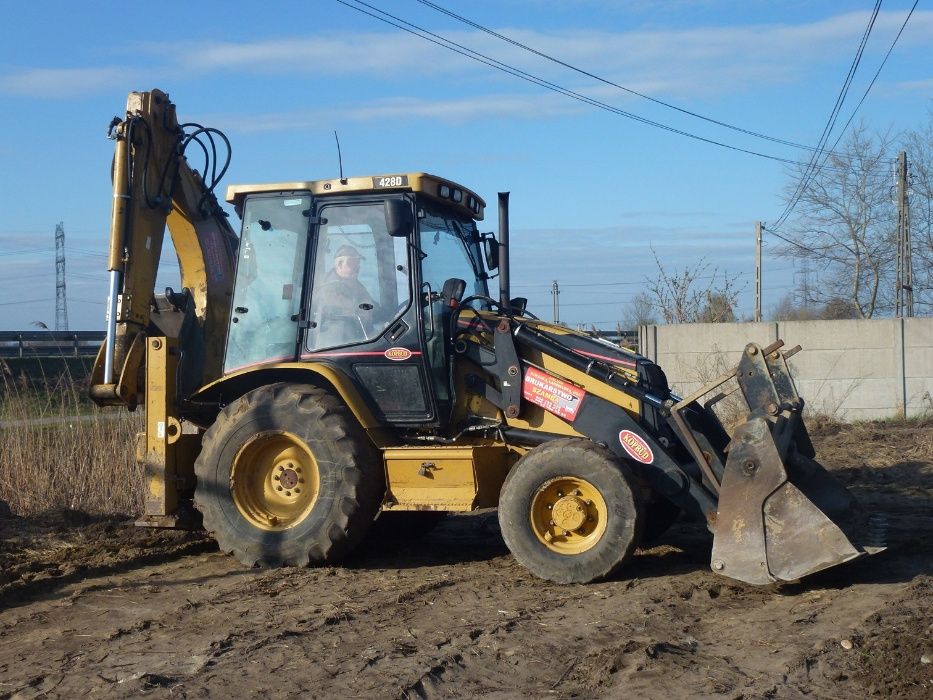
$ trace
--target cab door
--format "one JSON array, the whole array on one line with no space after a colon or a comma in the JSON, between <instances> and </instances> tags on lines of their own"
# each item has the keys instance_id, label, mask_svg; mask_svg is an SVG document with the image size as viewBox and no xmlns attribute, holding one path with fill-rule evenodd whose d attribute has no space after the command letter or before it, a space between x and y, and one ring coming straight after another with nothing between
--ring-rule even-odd
<instances>
[{"instance_id":1,"label":"cab door","mask_svg":"<svg viewBox=\"0 0 933 700\"><path fill-rule=\"evenodd\" d=\"M450 413L453 399L451 365L453 358L451 339L455 330L450 327L453 309L451 301L445 294L445 288L451 280L462 280L466 285L464 295L487 295L487 287L480 262L474 224L448 215L442 210L429 205L423 207L419 215L418 232L419 255L421 259L419 296L422 303L422 330L425 363L430 377L432 390L439 410L440 423L445 422Z\"/></svg>"},{"instance_id":2,"label":"cab door","mask_svg":"<svg viewBox=\"0 0 933 700\"><path fill-rule=\"evenodd\" d=\"M391 236L386 225L385 203L388 198L401 199L413 209L412 198L403 195L385 197L319 198L315 216L317 223L314 250L310 263L312 280L307 303L307 326L303 346L303 359L333 364L358 383L376 416L391 424L425 425L435 420L437 413L423 359L420 326L420 306L411 302L417 287L413 273L411 235ZM348 257L353 259L353 265L345 264Z\"/></svg>"}]
</instances>

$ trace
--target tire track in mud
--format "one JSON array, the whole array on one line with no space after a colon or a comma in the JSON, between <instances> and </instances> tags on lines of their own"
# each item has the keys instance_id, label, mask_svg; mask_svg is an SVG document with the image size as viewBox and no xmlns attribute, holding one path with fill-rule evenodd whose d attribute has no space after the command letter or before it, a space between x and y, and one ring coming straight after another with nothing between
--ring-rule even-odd
<instances>
[{"instance_id":1,"label":"tire track in mud","mask_svg":"<svg viewBox=\"0 0 933 700\"><path fill-rule=\"evenodd\" d=\"M8 686L8 672L46 658L50 672L56 669L56 661L82 637L82 646L108 646L110 659L101 656L100 667L84 677L83 692L129 681L151 685L156 677L176 684L239 656L259 657L264 673L288 666L273 651L277 646L294 648L297 641L318 635L334 638L334 630L352 629L359 616L385 626L398 606L414 605L433 592L459 582L429 574L413 569L389 577L384 570L316 569L244 571L226 557L214 555L171 564L130 571L82 586L64 586L53 600L36 602L25 615L10 611L0 617L10 642L5 649L32 646L30 651L11 655L0 652L0 676ZM147 671L121 675L119 667L136 668L141 654L164 654L167 658L146 665ZM18 691L35 688L37 693L50 691L49 685L28 674L19 678ZM33 635L38 627L52 633ZM25 633L29 644L18 644L24 640L18 631ZM173 662L182 672L170 673ZM120 665L114 665L114 656L120 657Z\"/></svg>"},{"instance_id":2,"label":"tire track in mud","mask_svg":"<svg viewBox=\"0 0 933 700\"><path fill-rule=\"evenodd\" d=\"M899 636L930 634L911 619L930 610L931 585L922 579L933 564L933 518L929 514L931 463L902 463L886 468L848 468L846 475L865 507L889 514L893 546L887 554L814 576L801 584L760 590L735 583L709 572L709 536L696 524L679 522L657 547L638 553L616 580L584 586L561 586L534 579L511 559L491 529L458 519L417 543L370 546L339 568L249 570L224 555L203 553L139 567L131 546L113 550L113 566L87 579L34 585L23 604L0 611L0 699L98 694L175 698L221 695L435 698L492 695L500 697L576 696L713 697L861 697L873 683L880 697L905 687L865 661L872 654L894 669L920 647L898 648ZM850 639L855 649L844 650L839 640Z\"/></svg>"}]
</instances>

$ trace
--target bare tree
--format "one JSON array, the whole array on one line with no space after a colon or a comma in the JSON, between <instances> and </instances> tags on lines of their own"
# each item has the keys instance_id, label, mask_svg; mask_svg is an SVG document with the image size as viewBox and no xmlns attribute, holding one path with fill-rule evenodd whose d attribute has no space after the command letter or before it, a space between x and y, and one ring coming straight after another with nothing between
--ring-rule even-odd
<instances>
[{"instance_id":1,"label":"bare tree","mask_svg":"<svg viewBox=\"0 0 933 700\"><path fill-rule=\"evenodd\" d=\"M646 287L653 306L667 324L705 322L720 322L734 319L732 312L740 292L724 273L720 282L718 269L712 267L702 258L695 264L670 273L666 270L652 246L652 251L658 270L658 278L646 278Z\"/></svg>"},{"instance_id":2,"label":"bare tree","mask_svg":"<svg viewBox=\"0 0 933 700\"><path fill-rule=\"evenodd\" d=\"M643 325L649 325L656 324L658 319L654 304L651 297L647 292L641 292L634 296L625 308L622 320L622 324L626 330L634 330Z\"/></svg>"},{"instance_id":3,"label":"bare tree","mask_svg":"<svg viewBox=\"0 0 933 700\"><path fill-rule=\"evenodd\" d=\"M851 130L841 148L829 155L824 165L809 178L800 192L797 184L803 181L805 167L796 168L786 188L786 202L796 201L795 218L784 236L792 242L779 249L783 256L813 261L821 271L818 283L812 286L810 302L823 306L833 299L846 299L855 309L858 317L868 318L891 306L893 298L893 276L896 253L896 210L891 198L893 142L888 134L870 135L863 124Z\"/></svg>"}]
</instances>

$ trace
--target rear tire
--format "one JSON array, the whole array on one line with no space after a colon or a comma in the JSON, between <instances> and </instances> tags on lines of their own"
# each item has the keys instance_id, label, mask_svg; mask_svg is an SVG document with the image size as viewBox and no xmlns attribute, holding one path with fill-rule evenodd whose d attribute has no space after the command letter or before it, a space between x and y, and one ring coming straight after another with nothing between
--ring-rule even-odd
<instances>
[{"instance_id":1,"label":"rear tire","mask_svg":"<svg viewBox=\"0 0 933 700\"><path fill-rule=\"evenodd\" d=\"M541 578L561 583L585 583L607 577L620 567L631 555L638 541L642 522L641 502L635 479L626 465L618 460L608 449L584 439L572 438L551 441L533 449L517 462L506 478L500 497L499 520L504 541L519 563Z\"/></svg>"},{"instance_id":2,"label":"rear tire","mask_svg":"<svg viewBox=\"0 0 933 700\"><path fill-rule=\"evenodd\" d=\"M315 386L280 383L256 389L226 406L204 436L201 451L195 465L197 480L195 503L202 514L205 529L213 533L222 551L231 553L244 564L278 566L330 563L350 552L363 536L373 519L384 494L384 478L380 456L341 399Z\"/></svg>"}]
</instances>

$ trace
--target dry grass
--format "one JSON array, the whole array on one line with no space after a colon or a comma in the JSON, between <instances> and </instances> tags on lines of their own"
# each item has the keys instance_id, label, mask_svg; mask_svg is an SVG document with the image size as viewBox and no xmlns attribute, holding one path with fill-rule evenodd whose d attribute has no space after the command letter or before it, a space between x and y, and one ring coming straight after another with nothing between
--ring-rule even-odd
<instances>
[{"instance_id":1,"label":"dry grass","mask_svg":"<svg viewBox=\"0 0 933 700\"><path fill-rule=\"evenodd\" d=\"M100 409L89 405L86 395L86 383L77 381L67 373L57 378L14 376L0 359L0 496L16 515L32 515L44 511L67 508L93 513L139 514L143 495L143 478L134 458L136 433L142 431L143 421L141 411L134 414L121 409Z\"/></svg>"}]
</instances>

